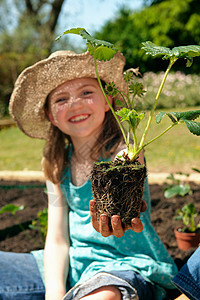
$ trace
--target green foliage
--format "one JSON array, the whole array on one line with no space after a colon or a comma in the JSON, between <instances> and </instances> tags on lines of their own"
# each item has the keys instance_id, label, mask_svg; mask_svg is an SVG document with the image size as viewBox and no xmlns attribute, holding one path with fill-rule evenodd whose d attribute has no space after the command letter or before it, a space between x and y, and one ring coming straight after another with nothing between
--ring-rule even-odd
<instances>
[{"instance_id":1,"label":"green foliage","mask_svg":"<svg viewBox=\"0 0 200 300\"><path fill-rule=\"evenodd\" d=\"M104 60L109 60L116 54L117 50L118 49L114 48L114 45L108 42L101 40L96 39L91 36L84 28L73 28L71 29L66 31L55 39L58 40L64 35L72 33L70 34L73 34L80 35L83 39L87 41L87 48L91 55L96 56L94 57L100 61Z\"/></svg>"},{"instance_id":2,"label":"green foliage","mask_svg":"<svg viewBox=\"0 0 200 300\"><path fill-rule=\"evenodd\" d=\"M37 219L36 220L32 220L32 224L28 226L31 228L31 229L39 231L43 242L45 241L47 232L48 215L48 209L46 208L41 211L39 211L37 215Z\"/></svg>"},{"instance_id":3,"label":"green foliage","mask_svg":"<svg viewBox=\"0 0 200 300\"><path fill-rule=\"evenodd\" d=\"M3 206L0 210L0 214L7 213L11 213L15 218L18 223L18 225L22 231L25 231L25 229L21 223L18 219L16 213L19 211L21 211L25 209L25 206L23 205L19 206L11 204L10 204ZM27 236L30 240L32 238L27 234Z\"/></svg>"},{"instance_id":4,"label":"green foliage","mask_svg":"<svg viewBox=\"0 0 200 300\"><path fill-rule=\"evenodd\" d=\"M200 116L200 110L194 110L196 111L178 112L172 112L168 113L164 112L160 112L156 117L156 122L159 124L164 116L165 115L167 115L174 124L182 122L185 123L190 132L197 136L200 135L200 124L199 122L195 122L192 120L194 120Z\"/></svg>"},{"instance_id":5,"label":"green foliage","mask_svg":"<svg viewBox=\"0 0 200 300\"><path fill-rule=\"evenodd\" d=\"M182 182L178 179L176 179L172 172L169 177L166 178L172 181L170 185L169 183L168 186L165 190L164 194L165 198L169 199L170 198L176 196L180 196L182 197L189 193L191 194L192 192L189 184ZM180 172L176 174L180 174L183 175ZM184 174L187 176L189 176L189 174Z\"/></svg>"},{"instance_id":6,"label":"green foliage","mask_svg":"<svg viewBox=\"0 0 200 300\"><path fill-rule=\"evenodd\" d=\"M144 131L141 138L140 143L138 143L138 137L136 133L137 127L144 117L144 113L138 114L133 108L134 99L136 95L141 96L143 93L143 86L140 84L134 84L134 78L133 73L129 74L125 73L125 81L127 85L127 94L117 89L113 83L106 84L106 91L103 87L97 69L97 60L101 61L104 60L110 60L118 50L112 44L92 37L84 28L73 28L66 31L61 35L57 39L66 34L72 33L80 36L87 41L87 49L94 58L95 69L98 81L103 94L122 132L127 148L127 153L130 160L135 160L141 151L143 149L160 137L176 125L185 123L191 133L196 135L200 135L200 123L194 121L200 114L200 110L195 111L166 113L172 122L172 124L161 133L151 140L145 143L145 140L155 111L164 85L169 72L176 61L181 58L187 59L187 65L188 67L192 65L192 58L200 55L200 46L196 45L179 46L171 49L166 47L158 46L149 41L143 43L142 49L146 51L146 54L153 56L162 56L164 60L169 60L169 64L166 70L162 81L160 85ZM125 107L122 107L120 111L115 112L107 96L107 94L115 97L117 91L123 99ZM157 117L157 122L159 124L166 112L161 112ZM126 133L120 122L125 121L128 123L128 128ZM130 141L130 137L132 133L134 141L134 150L131 145ZM117 116L121 117L120 121Z\"/></svg>"},{"instance_id":7,"label":"green foliage","mask_svg":"<svg viewBox=\"0 0 200 300\"><path fill-rule=\"evenodd\" d=\"M144 117L144 113L142 113L138 114L134 109L131 110L127 108L122 108L121 110L117 111L117 115L121 117L121 122L127 121L131 126L133 131L135 132L140 122Z\"/></svg>"},{"instance_id":8,"label":"green foliage","mask_svg":"<svg viewBox=\"0 0 200 300\"><path fill-rule=\"evenodd\" d=\"M143 48L146 52L146 54L148 54L152 56L163 56L163 59L168 59L172 60L174 57L175 61L177 58L183 58L187 59L187 63L186 66L189 67L192 65L192 58L200 55L200 46L196 45L192 45L175 47L171 49L164 47L158 46L153 43L149 41L142 43L143 45L142 50Z\"/></svg>"},{"instance_id":9,"label":"green foliage","mask_svg":"<svg viewBox=\"0 0 200 300\"><path fill-rule=\"evenodd\" d=\"M9 51L9 52L0 53L0 118L5 117L3 116L8 115L8 105L10 97L13 87L14 83L17 78L17 77L22 71L25 68L36 62L37 60L41 58L38 53L21 53L13 52Z\"/></svg>"},{"instance_id":10,"label":"green foliage","mask_svg":"<svg viewBox=\"0 0 200 300\"><path fill-rule=\"evenodd\" d=\"M23 0L19 1L11 0L13 1L1 0L0 9L1 18L0 19L0 118L8 115L8 104L15 81L17 77L25 68L42 59L47 57L50 53L53 47L56 25L63 2L63 0L53 0L49 1L37 0L38 1L32 0L27 1ZM66 40L64 44L59 43L60 48L65 47L69 44Z\"/></svg>"},{"instance_id":11,"label":"green foliage","mask_svg":"<svg viewBox=\"0 0 200 300\"><path fill-rule=\"evenodd\" d=\"M182 209L178 209L176 213L178 215L174 218L177 220L182 220L184 226L181 231L184 232L196 232L200 227L200 222L196 222L196 218L197 218L199 214L196 212L196 208L194 204L192 203L184 205Z\"/></svg>"},{"instance_id":12,"label":"green foliage","mask_svg":"<svg viewBox=\"0 0 200 300\"><path fill-rule=\"evenodd\" d=\"M2 208L1 206L0 213L1 214L5 213L7 212L13 214L11 215L15 215L18 211L21 211L25 209L25 206L23 205L19 206L11 204L10 204L3 206Z\"/></svg>"},{"instance_id":13,"label":"green foliage","mask_svg":"<svg viewBox=\"0 0 200 300\"><path fill-rule=\"evenodd\" d=\"M175 47L179 45L191 45L195 44L200 45L200 4L199 0L186 0L181 2L178 0L167 0L153 5L144 7L141 11L133 12L123 9L120 12L114 20L109 21L102 27L101 31L95 34L96 38L105 39L105 38L117 46L120 51L124 54L127 60L127 68L134 66L139 66L142 73L148 71L152 71L156 72L161 70L165 67L165 63L160 63L157 58L150 60L147 56L146 58L141 50L141 43L148 40L158 45L161 45L165 47ZM195 72L199 73L198 63L190 68L190 73ZM187 73L181 62L174 67ZM200 63L200 58L196 60Z\"/></svg>"},{"instance_id":14,"label":"green foliage","mask_svg":"<svg viewBox=\"0 0 200 300\"><path fill-rule=\"evenodd\" d=\"M191 169L195 171L199 173L200 173L200 169L194 168Z\"/></svg>"}]
</instances>

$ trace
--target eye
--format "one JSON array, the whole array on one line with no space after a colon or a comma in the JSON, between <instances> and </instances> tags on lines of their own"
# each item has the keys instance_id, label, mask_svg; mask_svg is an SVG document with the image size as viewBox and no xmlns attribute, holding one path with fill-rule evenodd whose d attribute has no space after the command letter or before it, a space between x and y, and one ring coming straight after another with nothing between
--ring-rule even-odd
<instances>
[{"instance_id":1,"label":"eye","mask_svg":"<svg viewBox=\"0 0 200 300\"><path fill-rule=\"evenodd\" d=\"M56 100L55 103L61 103L68 100L66 99L68 98L60 98Z\"/></svg>"},{"instance_id":2,"label":"eye","mask_svg":"<svg viewBox=\"0 0 200 300\"><path fill-rule=\"evenodd\" d=\"M92 94L92 91L87 90L89 91L85 91L81 94L84 96L88 96L86 95Z\"/></svg>"}]
</instances>

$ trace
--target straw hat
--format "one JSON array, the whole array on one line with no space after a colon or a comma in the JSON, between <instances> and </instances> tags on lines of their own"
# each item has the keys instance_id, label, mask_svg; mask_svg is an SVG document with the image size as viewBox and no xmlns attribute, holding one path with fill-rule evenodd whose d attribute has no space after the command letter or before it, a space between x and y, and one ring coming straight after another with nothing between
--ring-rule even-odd
<instances>
[{"instance_id":1,"label":"straw hat","mask_svg":"<svg viewBox=\"0 0 200 300\"><path fill-rule=\"evenodd\" d=\"M51 91L64 82L77 78L85 77L96 78L96 76L93 57L87 52L81 54L77 54L71 51L56 51L46 59L42 60L27 68L20 74L16 81L13 92L11 96L9 108L11 115L21 130L27 135L31 137L45 139L47 138L50 125L50 123L46 116L44 109L44 105L48 95ZM123 70L125 62L125 58L121 53L117 52L113 58L109 61L98 61L98 71L101 79L107 82L114 82L116 86L123 90L125 89L123 77Z\"/></svg>"}]
</instances>

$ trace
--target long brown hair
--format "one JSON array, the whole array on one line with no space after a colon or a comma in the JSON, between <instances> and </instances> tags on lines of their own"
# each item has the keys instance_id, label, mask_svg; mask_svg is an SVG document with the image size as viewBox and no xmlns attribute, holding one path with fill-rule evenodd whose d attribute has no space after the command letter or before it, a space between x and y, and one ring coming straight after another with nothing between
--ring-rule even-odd
<instances>
[{"instance_id":1,"label":"long brown hair","mask_svg":"<svg viewBox=\"0 0 200 300\"><path fill-rule=\"evenodd\" d=\"M56 184L61 182L62 173L65 167L68 167L70 163L68 154L69 150L69 146L72 142L70 137L62 132L55 126L52 123L51 125L46 143L44 147L43 153L42 166L45 177L52 182ZM105 113L105 118L102 126L103 130L100 133L92 150L91 159L95 159L92 153L97 153L103 158L107 158L111 156L115 151L122 140L122 134L117 122L110 110ZM44 110L48 109L48 96ZM114 99L112 103L115 103Z\"/></svg>"}]
</instances>

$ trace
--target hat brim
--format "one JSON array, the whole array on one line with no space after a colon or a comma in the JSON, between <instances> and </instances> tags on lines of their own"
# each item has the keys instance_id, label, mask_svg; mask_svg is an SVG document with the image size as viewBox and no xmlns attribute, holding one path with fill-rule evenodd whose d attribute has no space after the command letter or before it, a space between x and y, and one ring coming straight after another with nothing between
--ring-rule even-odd
<instances>
[{"instance_id":1,"label":"hat brim","mask_svg":"<svg viewBox=\"0 0 200 300\"><path fill-rule=\"evenodd\" d=\"M57 51L48 58L38 62L32 66L27 68L21 73L16 81L14 89L10 99L9 110L11 115L21 130L27 135L35 138L46 139L50 128L50 123L44 111L44 107L47 97L51 91L61 84L72 79L85 77L96 78L96 74L95 70L93 57L87 52L79 54L69 51ZM117 87L124 92L125 86L123 78L123 70L125 63L125 57L119 52L109 61L105 61L97 62L98 70L101 79L107 82L114 82Z\"/></svg>"}]
</instances>

